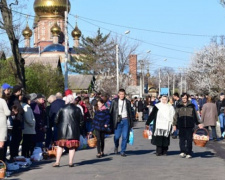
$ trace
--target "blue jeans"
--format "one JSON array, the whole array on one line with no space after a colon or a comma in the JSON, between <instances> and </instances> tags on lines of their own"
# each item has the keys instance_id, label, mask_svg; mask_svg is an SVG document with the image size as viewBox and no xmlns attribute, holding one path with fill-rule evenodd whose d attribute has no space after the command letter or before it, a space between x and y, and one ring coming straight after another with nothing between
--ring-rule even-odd
<instances>
[{"instance_id":1,"label":"blue jeans","mask_svg":"<svg viewBox=\"0 0 225 180\"><path fill-rule=\"evenodd\" d=\"M121 154L125 152L127 144L128 138L128 133L129 127L128 120L129 119L125 118L121 120L122 121L118 123L114 133L115 133L114 140L115 147L118 148L119 146L119 140L122 134L121 152Z\"/></svg>"},{"instance_id":2,"label":"blue jeans","mask_svg":"<svg viewBox=\"0 0 225 180\"><path fill-rule=\"evenodd\" d=\"M219 116L220 126L221 132L221 136L224 131L225 120L224 113L220 113Z\"/></svg>"}]
</instances>

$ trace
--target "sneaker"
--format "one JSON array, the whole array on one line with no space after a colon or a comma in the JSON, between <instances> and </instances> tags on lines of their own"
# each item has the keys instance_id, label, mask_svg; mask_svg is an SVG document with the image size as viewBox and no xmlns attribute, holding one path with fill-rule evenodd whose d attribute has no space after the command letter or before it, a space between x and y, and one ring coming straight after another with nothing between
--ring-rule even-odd
<instances>
[{"instance_id":1,"label":"sneaker","mask_svg":"<svg viewBox=\"0 0 225 180\"><path fill-rule=\"evenodd\" d=\"M187 157L186 156L186 154L184 153L180 153L180 157L183 158Z\"/></svg>"},{"instance_id":2,"label":"sneaker","mask_svg":"<svg viewBox=\"0 0 225 180\"><path fill-rule=\"evenodd\" d=\"M187 159L191 159L193 157L191 155L187 155L186 158Z\"/></svg>"}]
</instances>

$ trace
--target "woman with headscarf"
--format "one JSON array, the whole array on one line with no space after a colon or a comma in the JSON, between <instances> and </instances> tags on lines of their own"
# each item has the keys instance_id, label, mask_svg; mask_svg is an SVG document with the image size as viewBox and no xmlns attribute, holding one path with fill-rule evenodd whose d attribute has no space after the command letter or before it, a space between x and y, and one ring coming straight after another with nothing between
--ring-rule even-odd
<instances>
[{"instance_id":1,"label":"woman with headscarf","mask_svg":"<svg viewBox=\"0 0 225 180\"><path fill-rule=\"evenodd\" d=\"M79 146L80 128L82 127L83 123L83 117L81 112L79 108L75 106L74 102L74 98L72 95L68 95L67 97L66 95L66 103L65 107L61 108L57 114L55 119L55 123L57 127L58 133L58 139L59 139L56 143L58 147L57 148L57 152L56 161L53 165L53 167L59 167L60 163L60 159L63 151L63 148L66 147L69 149L69 167L73 167L74 166L73 161L75 153L75 151Z\"/></svg>"},{"instance_id":2,"label":"woman with headscarf","mask_svg":"<svg viewBox=\"0 0 225 180\"><path fill-rule=\"evenodd\" d=\"M149 125L153 120L153 126L152 139L151 143L154 145L156 145L156 156L167 155L168 147L170 144L170 133L172 126L173 118L175 114L175 112L174 108L170 105L168 103L168 98L167 96L163 96L162 95L161 102L155 105L146 123L146 129L149 129Z\"/></svg>"}]
</instances>

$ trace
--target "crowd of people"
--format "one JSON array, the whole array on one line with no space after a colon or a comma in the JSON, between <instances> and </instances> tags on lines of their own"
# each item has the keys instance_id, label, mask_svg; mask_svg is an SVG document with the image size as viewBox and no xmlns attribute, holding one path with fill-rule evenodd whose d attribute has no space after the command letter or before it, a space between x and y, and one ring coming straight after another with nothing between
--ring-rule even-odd
<instances>
[{"instance_id":1,"label":"crowd of people","mask_svg":"<svg viewBox=\"0 0 225 180\"><path fill-rule=\"evenodd\" d=\"M46 98L43 94L37 93L25 94L21 86L17 85L13 87L6 83L1 86L0 93L0 159L4 161L13 161L15 157L19 155L19 148L22 141L22 151L21 155L30 158L35 147L50 149L55 144L57 147L57 154L56 161L52 167L59 167L62 154L64 149L69 152L69 167L73 167L73 161L76 150L79 146L80 135L85 136L90 136L94 134L97 138L97 153L96 157L100 158L104 156L104 149L105 145L104 141L106 133L114 133L115 154L119 154L119 140L122 136L120 156L126 157L126 149L130 131L133 126L133 121L146 121L146 129L153 125L153 133L152 144L156 145L156 156L167 155L168 148L170 141L171 128L173 127L173 135L175 138L179 132L181 157L191 158L192 150L192 140L193 128L197 125L202 129L204 125L207 129L211 127L214 140L217 140L216 129L216 123L219 117L222 137L223 136L225 122L224 117L225 97L221 92L219 100L215 103L213 98L209 96L201 96L197 97L183 93L180 98L178 93L174 93L173 97L162 96L158 98L147 96L146 99L136 97L132 98L126 97L126 93L124 89L120 89L117 95L112 96L105 93L94 93L88 94L84 92L77 93L75 97L71 90L67 89L63 94L59 92ZM7 159L7 149L9 149L10 158Z\"/></svg>"}]
</instances>

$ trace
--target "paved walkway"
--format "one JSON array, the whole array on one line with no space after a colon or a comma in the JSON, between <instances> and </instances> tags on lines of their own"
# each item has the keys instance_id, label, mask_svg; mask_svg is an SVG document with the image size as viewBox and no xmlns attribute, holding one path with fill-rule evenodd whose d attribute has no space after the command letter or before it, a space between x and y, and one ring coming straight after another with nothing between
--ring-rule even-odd
<instances>
[{"instance_id":1,"label":"paved walkway","mask_svg":"<svg viewBox=\"0 0 225 180\"><path fill-rule=\"evenodd\" d=\"M105 153L109 155L100 159L96 159L96 149L90 149L78 151L75 158L76 167L70 168L68 166L68 156L66 155L62 157L61 163L61 167L57 168L51 168L53 162L49 161L45 161L32 165L29 171L27 171L17 174L8 179L21 180L64 180L76 179L83 180L124 180L144 180L148 179L157 180L213 180L222 180L225 176L225 162L222 158L218 157L214 154L214 151L206 147L202 148L194 146L193 150L195 153L193 159L183 159L179 157L178 139L171 139L171 144L169 148L168 156L163 156L157 157L155 154L155 146L151 145L150 141L142 138L142 133L144 125L144 122L139 122L134 129L135 141L133 146L128 145L127 150L128 157L122 157L119 155L115 155L112 153L114 148L112 136L106 139L106 144Z\"/></svg>"}]
</instances>

